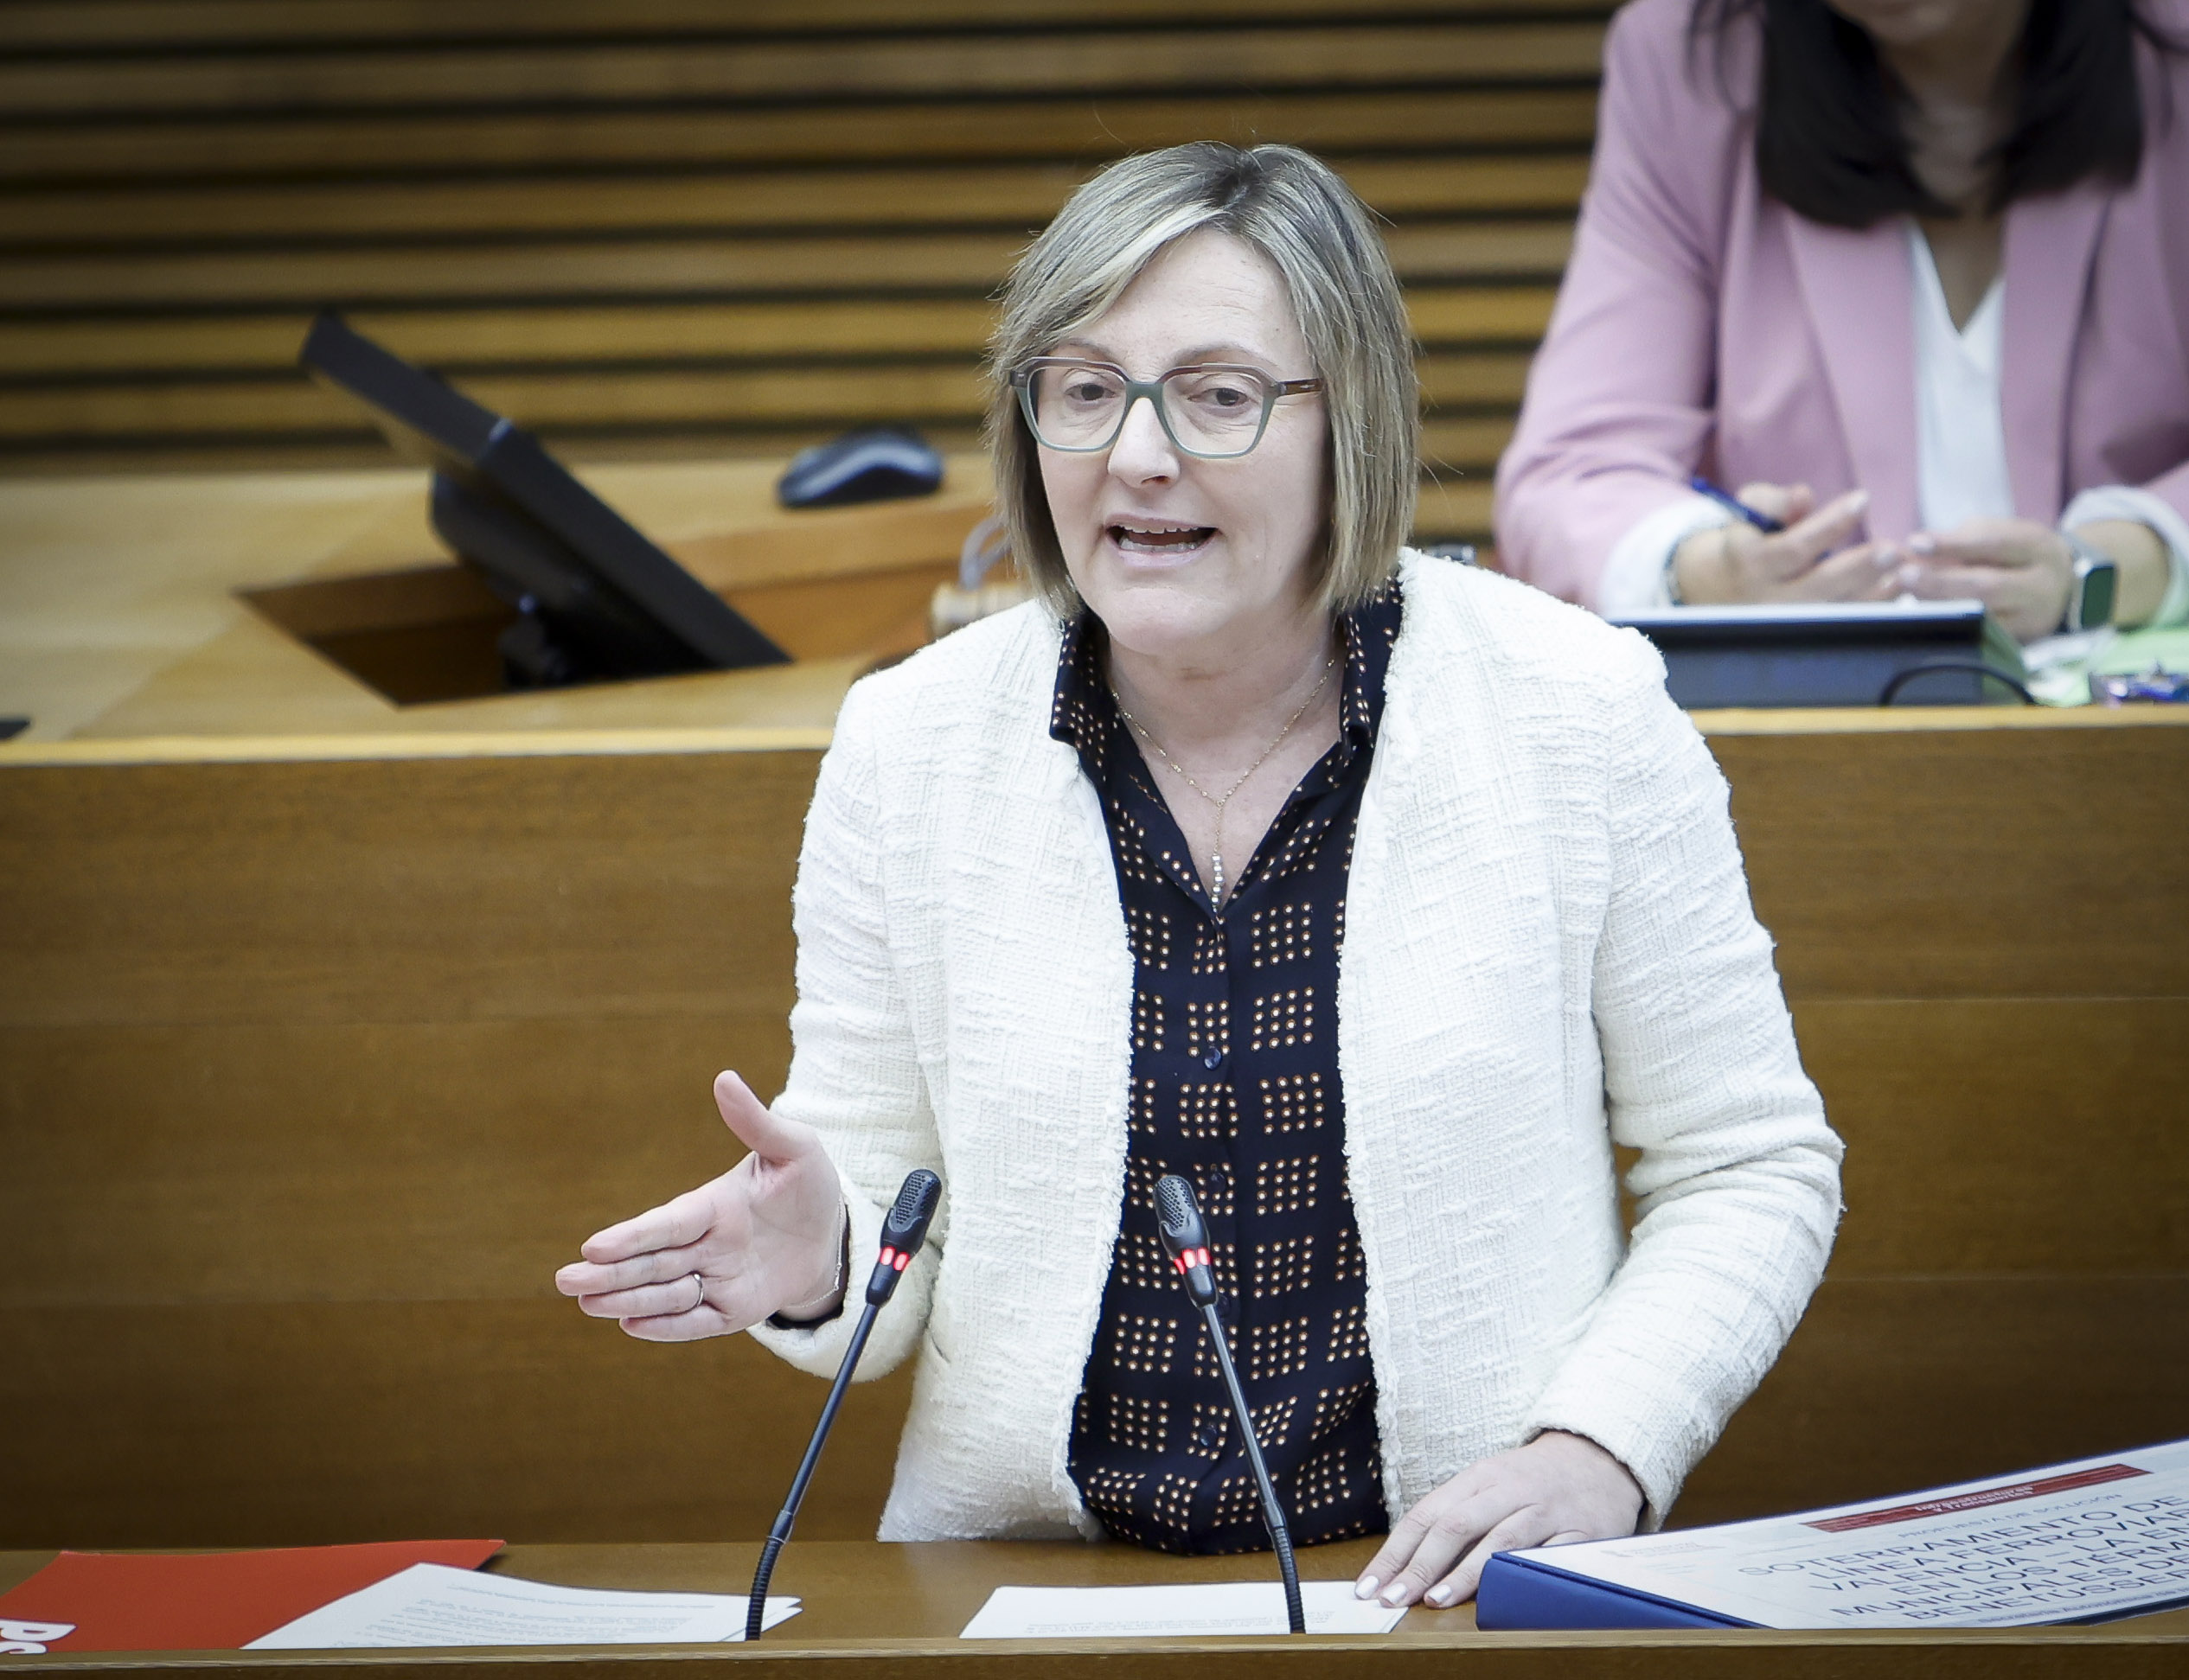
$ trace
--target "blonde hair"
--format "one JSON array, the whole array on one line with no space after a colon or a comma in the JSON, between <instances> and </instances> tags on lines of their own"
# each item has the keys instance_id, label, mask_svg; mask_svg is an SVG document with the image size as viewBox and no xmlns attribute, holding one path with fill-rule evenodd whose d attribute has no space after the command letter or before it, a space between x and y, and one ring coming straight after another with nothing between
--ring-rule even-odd
<instances>
[{"instance_id":1,"label":"blonde hair","mask_svg":"<svg viewBox=\"0 0 2189 1680\"><path fill-rule=\"evenodd\" d=\"M1389 578L1412 521L1418 484L1418 398L1411 331L1397 279L1366 207L1332 169L1296 147L1200 142L1121 159L1084 185L1021 257L1003 291L1002 315L990 342L987 437L995 469L998 506L1020 566L1060 613L1077 607L1040 478L1037 445L1027 428L1010 375L1107 311L1159 252L1188 234L1209 228L1239 238L1277 268L1324 386L1331 494L1327 532L1313 562L1323 604L1341 611L1360 604Z\"/></svg>"}]
</instances>

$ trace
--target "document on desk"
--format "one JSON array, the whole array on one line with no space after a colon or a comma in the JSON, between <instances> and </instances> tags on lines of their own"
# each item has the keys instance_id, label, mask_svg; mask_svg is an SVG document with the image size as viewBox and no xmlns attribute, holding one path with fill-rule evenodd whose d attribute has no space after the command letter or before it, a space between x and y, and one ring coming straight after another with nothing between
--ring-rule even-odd
<instances>
[{"instance_id":1,"label":"document on desk","mask_svg":"<svg viewBox=\"0 0 2189 1680\"><path fill-rule=\"evenodd\" d=\"M1710 1623L1783 1629L2022 1626L2101 1620L2189 1604L2189 1440L1855 1505L1706 1528L1501 1554L1491 1560L1479 1590L1478 1625L1487 1629L1648 1626Z\"/></svg>"},{"instance_id":2,"label":"document on desk","mask_svg":"<svg viewBox=\"0 0 2189 1680\"><path fill-rule=\"evenodd\" d=\"M743 1639L747 1603L743 1595L599 1590L567 1587L422 1563L335 1601L250 1642L244 1649L315 1649L711 1643ZM763 1625L771 1628L798 1613L799 1600L771 1596Z\"/></svg>"},{"instance_id":3,"label":"document on desk","mask_svg":"<svg viewBox=\"0 0 2189 1680\"><path fill-rule=\"evenodd\" d=\"M1189 1583L1110 1587L998 1587L963 1631L962 1638L1024 1639L1286 1634L1288 1624L1282 1586L1274 1581L1263 1582ZM1309 1633L1387 1633L1406 1612L1355 1599L1351 1580L1302 1582L1303 1607Z\"/></svg>"}]
</instances>

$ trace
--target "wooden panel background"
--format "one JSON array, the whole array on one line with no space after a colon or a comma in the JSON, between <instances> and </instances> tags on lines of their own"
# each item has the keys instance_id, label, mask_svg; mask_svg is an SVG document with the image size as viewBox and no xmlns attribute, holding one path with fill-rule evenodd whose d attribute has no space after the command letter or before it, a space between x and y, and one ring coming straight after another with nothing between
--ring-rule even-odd
<instances>
[{"instance_id":1,"label":"wooden panel background","mask_svg":"<svg viewBox=\"0 0 2189 1680\"><path fill-rule=\"evenodd\" d=\"M0 1534L105 1543L225 1543L461 1530L692 1539L765 1533L822 1392L741 1337L694 1350L649 1349L576 1313L548 1282L585 1233L729 1166L738 1154L707 1096L716 1068L735 1064L765 1092L784 1077L790 988L790 884L816 751L9 769L0 782L0 1229L41 1257L0 1294ZM861 1391L802 1533L870 1536L906 1395L902 1378Z\"/></svg>"},{"instance_id":2,"label":"wooden panel background","mask_svg":"<svg viewBox=\"0 0 2189 1680\"><path fill-rule=\"evenodd\" d=\"M2189 1430L2189 1364L2172 1356L2189 1335L2189 1154L2179 1143L2189 1085L2189 853L2175 840L2189 823L2189 730L2058 728L1714 735L1761 919L1772 932L1804 1059L1847 1147L1845 1219L1827 1280L1785 1355L1692 1479L1675 1520L1696 1523L1857 1498L2179 1436Z\"/></svg>"},{"instance_id":3,"label":"wooden panel background","mask_svg":"<svg viewBox=\"0 0 2189 1680\"><path fill-rule=\"evenodd\" d=\"M672 751L221 763L0 766L0 1546L277 1543L471 1531L538 1541L757 1538L773 1513L822 1390L740 1338L666 1351L630 1342L551 1295L548 1277L586 1232L726 1166L734 1153L706 1097L709 1076L731 1064L768 1091L783 1076L791 956L786 901L814 751ZM1679 1517L1694 1522L1864 1496L2182 1434L2189 1406L2189 1161L2178 1142L2189 1076L2189 994L2178 950L2189 905L2189 727L2064 727L1713 736L1811 1069L1848 1144L1847 1216L1830 1277L1783 1360L1694 1477ZM899 1377L857 1394L800 1527L811 1538L871 1534L906 1396Z\"/></svg>"},{"instance_id":4,"label":"wooden panel background","mask_svg":"<svg viewBox=\"0 0 2189 1680\"><path fill-rule=\"evenodd\" d=\"M1294 141L1332 157L1382 216L1412 302L1429 406L1423 539L1486 535L1488 481L1565 259L1591 133L1604 3L1579 0L1060 0L1037 7L987 0L520 3L518 0L0 0L0 472L381 462L377 435L292 366L309 313L332 304L574 456L773 455L859 423L912 422L948 449L971 445L989 299L1015 252L1093 169L1123 152L1195 138Z\"/></svg>"}]
</instances>

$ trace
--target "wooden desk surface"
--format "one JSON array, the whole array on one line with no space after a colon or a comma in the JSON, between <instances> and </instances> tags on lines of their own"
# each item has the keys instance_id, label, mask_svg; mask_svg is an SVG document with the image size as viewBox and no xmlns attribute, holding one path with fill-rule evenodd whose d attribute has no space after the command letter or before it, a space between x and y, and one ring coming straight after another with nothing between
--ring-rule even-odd
<instances>
[{"instance_id":1,"label":"wooden desk surface","mask_svg":"<svg viewBox=\"0 0 2189 1680\"><path fill-rule=\"evenodd\" d=\"M829 726L848 685L869 661L826 636L812 648L797 641L805 626L845 617L845 598L816 603L811 592L848 581L858 603L846 636L889 637L909 602L921 622L937 569L951 570L965 532L988 508L985 457L950 457L943 489L917 501L786 514L773 501L778 463L724 460L588 467L580 477L711 588L727 594L800 657L795 665L400 706L254 610L239 591L386 574L449 563L427 518L425 473L416 470L213 474L0 482L0 715L29 716L29 742L89 738L379 735L428 738L445 732L710 726Z\"/></svg>"},{"instance_id":2,"label":"wooden desk surface","mask_svg":"<svg viewBox=\"0 0 2189 1680\"><path fill-rule=\"evenodd\" d=\"M117 1676L231 1669L264 1675L363 1669L451 1680L555 1668L624 1674L666 1663L728 1662L805 1677L848 1667L867 1676L1040 1673L1047 1680L1162 1671L1262 1677L1270 1664L1290 1658L1300 1674L1448 1675L1458 1661L1491 1663L1497 1675L1859 1677L2178 1676L2189 1663L2189 1609L2092 1627L1847 1633L1706 1632L1481 1633L1470 1606L1440 1613L1415 1608L1390 1635L1308 1638L961 1642L957 1634L998 1585L1112 1585L1268 1578L1269 1555L1181 1559L1122 1546L1055 1543L962 1543L913 1545L794 1541L778 1567L772 1590L803 1599L803 1611L756 1645L523 1649L471 1653L404 1651L215 1653L182 1658L169 1653L88 1653L9 1659L27 1671ZM520 1578L591 1587L746 1593L760 1550L755 1543L512 1546L487 1567ZM1360 1540L1302 1552L1303 1578L1347 1578L1367 1562L1375 1543ZM51 1552L0 1552L0 1591L29 1575Z\"/></svg>"},{"instance_id":3,"label":"wooden desk surface","mask_svg":"<svg viewBox=\"0 0 2189 1680\"><path fill-rule=\"evenodd\" d=\"M63 742L103 744L120 762L208 756L342 757L493 751L498 743L556 733L531 750L632 751L648 731L738 745L782 746L781 731L823 742L843 694L869 659L829 652L778 667L399 706L253 610L237 591L387 572L445 559L427 519L423 472L391 470L206 474L0 482L0 714L31 718L17 750ZM938 557L946 562L989 496L984 457L958 456L933 499L786 514L773 503L777 463L728 461L608 464L585 469L579 476L712 587L734 595L781 636L816 609L802 590L843 584L918 596ZM1993 706L1848 711L1738 711L1696 714L1712 737L2141 726L2189 722L2189 708L2060 711Z\"/></svg>"}]
</instances>

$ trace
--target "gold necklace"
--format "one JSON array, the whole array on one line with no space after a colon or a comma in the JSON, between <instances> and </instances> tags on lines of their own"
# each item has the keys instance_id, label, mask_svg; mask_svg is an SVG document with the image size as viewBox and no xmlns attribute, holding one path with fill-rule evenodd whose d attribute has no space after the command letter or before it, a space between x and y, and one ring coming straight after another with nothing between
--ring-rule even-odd
<instances>
[{"instance_id":1,"label":"gold necklace","mask_svg":"<svg viewBox=\"0 0 2189 1680\"><path fill-rule=\"evenodd\" d=\"M1188 788L1216 808L1216 829L1213 846L1210 894L1212 907L1220 910L1225 898L1226 879L1222 852L1224 823L1228 803L1283 742L1327 687L1338 661L1334 655L1328 661L1314 689L1259 756L1220 797L1203 788L1155 738L1149 730L1126 709L1112 688L1112 697L1118 712L1133 731Z\"/></svg>"}]
</instances>

